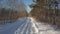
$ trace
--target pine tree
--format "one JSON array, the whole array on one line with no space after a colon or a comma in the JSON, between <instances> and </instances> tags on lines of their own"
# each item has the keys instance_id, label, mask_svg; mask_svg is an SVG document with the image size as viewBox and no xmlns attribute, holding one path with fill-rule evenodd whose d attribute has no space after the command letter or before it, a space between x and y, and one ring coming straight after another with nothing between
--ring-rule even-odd
<instances>
[{"instance_id":1,"label":"pine tree","mask_svg":"<svg viewBox=\"0 0 60 34\"><path fill-rule=\"evenodd\" d=\"M32 11L30 12L32 16L36 17L37 19L39 19L40 21L47 21L47 22L50 22L51 24L57 24L55 23L55 17L58 14L58 11L56 11L57 10L56 7L58 7L58 2L56 0L36 0L36 1L34 0L34 1L36 4L30 5L30 7L33 7ZM53 23L52 23L53 22Z\"/></svg>"}]
</instances>

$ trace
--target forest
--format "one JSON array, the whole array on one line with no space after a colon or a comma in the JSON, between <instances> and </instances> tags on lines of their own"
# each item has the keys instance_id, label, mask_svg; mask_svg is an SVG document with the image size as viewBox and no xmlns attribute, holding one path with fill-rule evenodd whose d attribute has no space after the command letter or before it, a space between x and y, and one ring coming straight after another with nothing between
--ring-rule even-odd
<instances>
[{"instance_id":1,"label":"forest","mask_svg":"<svg viewBox=\"0 0 60 34\"><path fill-rule=\"evenodd\" d=\"M48 23L48 24L60 26L60 10L58 4L59 6L59 2L58 1L60 0L34 0L32 1L36 4L31 4L30 6L32 9L30 13L30 15L36 19L41 22Z\"/></svg>"},{"instance_id":2,"label":"forest","mask_svg":"<svg viewBox=\"0 0 60 34\"><path fill-rule=\"evenodd\" d=\"M27 17L27 11L23 11L19 12L16 10L10 8L6 9L5 8L1 8L0 11L0 21L3 20L1 21L6 20L15 20L19 18Z\"/></svg>"},{"instance_id":3,"label":"forest","mask_svg":"<svg viewBox=\"0 0 60 34\"><path fill-rule=\"evenodd\" d=\"M24 3L20 0L21 1L18 0L17 1L15 0L0 0L0 21L7 20L15 20L19 18L22 18L27 16L27 11L26 11ZM18 1L20 2L18 4Z\"/></svg>"}]
</instances>

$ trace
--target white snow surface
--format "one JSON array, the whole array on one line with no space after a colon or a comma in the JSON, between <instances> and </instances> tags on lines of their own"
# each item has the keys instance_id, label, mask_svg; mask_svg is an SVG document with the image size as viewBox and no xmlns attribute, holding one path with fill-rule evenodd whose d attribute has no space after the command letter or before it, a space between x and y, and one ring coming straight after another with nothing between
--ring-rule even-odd
<instances>
[{"instance_id":1,"label":"white snow surface","mask_svg":"<svg viewBox=\"0 0 60 34\"><path fill-rule=\"evenodd\" d=\"M8 23L4 25L0 25L0 34L60 34L60 30L55 30L56 27L53 26L45 23L39 22L37 22L34 18L30 17L26 18L22 18L24 19L19 18L19 19L12 23Z\"/></svg>"},{"instance_id":2,"label":"white snow surface","mask_svg":"<svg viewBox=\"0 0 60 34\"><path fill-rule=\"evenodd\" d=\"M60 34L60 30L56 29L56 26L50 25L46 23L38 22L33 18L31 18L31 22L33 25L32 24L32 28L33 26L32 31L34 27L35 31L35 33L34 32L32 34L34 33L35 34L36 33L37 34Z\"/></svg>"}]
</instances>

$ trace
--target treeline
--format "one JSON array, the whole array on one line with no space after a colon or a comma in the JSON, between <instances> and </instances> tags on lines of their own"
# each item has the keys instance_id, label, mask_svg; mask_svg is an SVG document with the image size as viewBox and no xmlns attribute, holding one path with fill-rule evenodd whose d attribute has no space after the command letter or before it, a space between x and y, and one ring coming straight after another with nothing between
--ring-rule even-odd
<instances>
[{"instance_id":1,"label":"treeline","mask_svg":"<svg viewBox=\"0 0 60 34\"><path fill-rule=\"evenodd\" d=\"M7 8L9 9L3 8L1 8L0 11L0 21L9 20L15 20L19 18L26 17L27 17L27 14L29 14L25 11L18 11L13 9ZM22 16L22 14L23 14L23 15Z\"/></svg>"},{"instance_id":2,"label":"treeline","mask_svg":"<svg viewBox=\"0 0 60 34\"><path fill-rule=\"evenodd\" d=\"M58 1L54 0L35 0L37 1L32 0L37 4L33 4L29 6L32 8L32 9L30 13L31 16L42 22L48 23L53 25L57 25L60 26L60 10L58 8Z\"/></svg>"}]
</instances>

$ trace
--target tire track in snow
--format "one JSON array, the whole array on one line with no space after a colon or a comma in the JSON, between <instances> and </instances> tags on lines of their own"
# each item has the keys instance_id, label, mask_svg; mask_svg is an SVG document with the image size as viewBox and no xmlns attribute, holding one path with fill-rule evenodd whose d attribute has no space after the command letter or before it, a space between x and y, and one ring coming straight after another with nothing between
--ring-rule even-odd
<instances>
[{"instance_id":1,"label":"tire track in snow","mask_svg":"<svg viewBox=\"0 0 60 34\"><path fill-rule=\"evenodd\" d=\"M26 28L28 24L28 21L23 28L21 34L23 34L24 33Z\"/></svg>"},{"instance_id":2,"label":"tire track in snow","mask_svg":"<svg viewBox=\"0 0 60 34\"><path fill-rule=\"evenodd\" d=\"M31 31L31 22L29 22L28 29L27 28L26 34L30 34L31 33L30 29Z\"/></svg>"},{"instance_id":3,"label":"tire track in snow","mask_svg":"<svg viewBox=\"0 0 60 34\"><path fill-rule=\"evenodd\" d=\"M15 33L16 34L21 34L27 24L28 23L30 22L27 21L28 19L24 21L23 22L22 24Z\"/></svg>"},{"instance_id":4,"label":"tire track in snow","mask_svg":"<svg viewBox=\"0 0 60 34\"><path fill-rule=\"evenodd\" d=\"M17 31L16 34L20 34L22 31L22 30L26 23L23 23Z\"/></svg>"},{"instance_id":5,"label":"tire track in snow","mask_svg":"<svg viewBox=\"0 0 60 34\"><path fill-rule=\"evenodd\" d=\"M29 24L29 22L27 26L26 33L24 34L28 34Z\"/></svg>"},{"instance_id":6,"label":"tire track in snow","mask_svg":"<svg viewBox=\"0 0 60 34\"><path fill-rule=\"evenodd\" d=\"M23 33L24 34L26 34L27 30L29 26L29 23L28 23Z\"/></svg>"},{"instance_id":7,"label":"tire track in snow","mask_svg":"<svg viewBox=\"0 0 60 34\"><path fill-rule=\"evenodd\" d=\"M26 19L22 22L20 23L22 23L19 28L15 31L15 34L20 34L21 33L24 26L25 25L27 20Z\"/></svg>"},{"instance_id":8,"label":"tire track in snow","mask_svg":"<svg viewBox=\"0 0 60 34\"><path fill-rule=\"evenodd\" d=\"M6 34L9 34L7 33L11 34L9 32L11 32L13 34L15 34L15 32L26 20L27 19L20 21L21 20L16 21L11 27L11 28L8 29L10 30L7 30Z\"/></svg>"},{"instance_id":9,"label":"tire track in snow","mask_svg":"<svg viewBox=\"0 0 60 34\"><path fill-rule=\"evenodd\" d=\"M32 23L29 24L31 24L30 28L32 28L30 30L30 34L33 34L32 27Z\"/></svg>"},{"instance_id":10,"label":"tire track in snow","mask_svg":"<svg viewBox=\"0 0 60 34\"><path fill-rule=\"evenodd\" d=\"M28 23L25 29L23 34L27 34L29 31L28 30L28 29L31 30L29 29L30 25L29 27L30 23L30 19L28 19L27 22ZM30 34L31 33L29 33L29 34Z\"/></svg>"}]
</instances>

